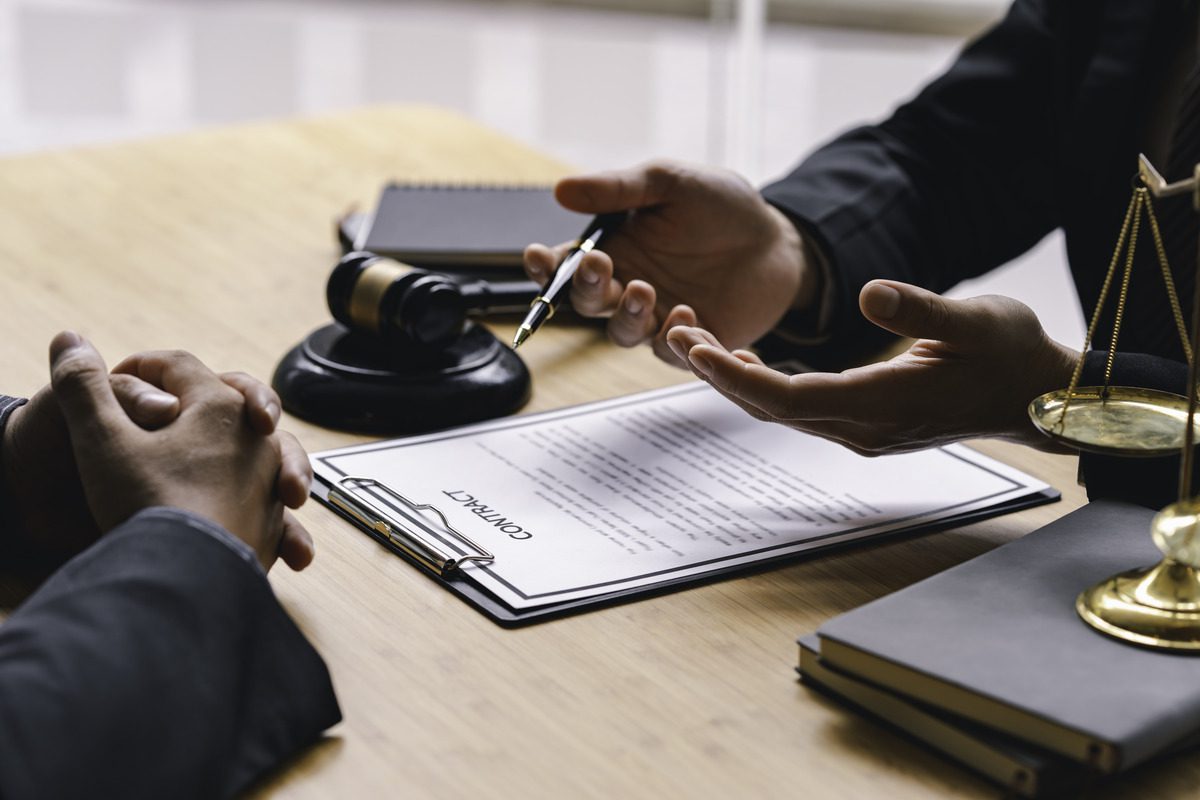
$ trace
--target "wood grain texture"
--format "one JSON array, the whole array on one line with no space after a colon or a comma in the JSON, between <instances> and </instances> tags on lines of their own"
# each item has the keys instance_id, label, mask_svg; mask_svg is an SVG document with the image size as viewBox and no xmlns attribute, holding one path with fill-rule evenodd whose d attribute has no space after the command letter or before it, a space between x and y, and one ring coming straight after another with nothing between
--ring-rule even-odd
<instances>
[{"instance_id":1,"label":"wood grain texture","mask_svg":"<svg viewBox=\"0 0 1200 800\"><path fill-rule=\"evenodd\" d=\"M328 661L347 719L328 739L264 782L262 796L310 798L398 796L425 797L995 797L996 790L914 745L834 707L795 682L796 638L835 615L974 556L1062 515L1083 501L1074 481L1075 460L988 441L979 448L1052 483L1064 492L1064 502L945 532L845 549L771 571L516 631L502 630L313 502L299 512L319 545L315 565L298 576L279 566L270 576L281 600ZM352 203L369 206L386 180L549 181L565 172L564 166L451 114L429 108L381 108L307 121L267 123L115 146L0 160L0 277L0 351L7 393L27 395L47 380L45 348L54 332L70 327L90 337L111 361L138 349L190 349L216 369L243 369L267 381L279 357L327 317L322 288L335 258L333 218ZM521 351L535 375L532 411L686 381L690 376L657 363L647 350L622 351L607 344L596 326L555 322ZM1200 770L1183 758L1105 789L1117 795L1186 796L1200 783ZM284 423L312 451L362 440L289 418Z\"/></svg>"}]
</instances>

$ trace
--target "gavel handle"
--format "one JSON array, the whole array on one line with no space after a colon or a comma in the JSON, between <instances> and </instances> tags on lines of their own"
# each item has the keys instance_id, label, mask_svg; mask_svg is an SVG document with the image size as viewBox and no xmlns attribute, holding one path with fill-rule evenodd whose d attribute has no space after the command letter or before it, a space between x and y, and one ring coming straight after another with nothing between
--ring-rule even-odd
<instances>
[{"instance_id":1,"label":"gavel handle","mask_svg":"<svg viewBox=\"0 0 1200 800\"><path fill-rule=\"evenodd\" d=\"M479 317L491 314L500 314L524 312L541 291L541 287L535 282L526 280L512 281L496 281L478 280L462 284L460 288L468 315L472 317Z\"/></svg>"}]
</instances>

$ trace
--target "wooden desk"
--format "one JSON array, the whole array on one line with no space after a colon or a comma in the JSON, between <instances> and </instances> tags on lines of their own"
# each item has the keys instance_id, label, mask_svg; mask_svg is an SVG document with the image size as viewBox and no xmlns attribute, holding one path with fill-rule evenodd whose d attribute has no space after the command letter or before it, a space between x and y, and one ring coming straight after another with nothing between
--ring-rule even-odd
<instances>
[{"instance_id":1,"label":"wooden desk","mask_svg":"<svg viewBox=\"0 0 1200 800\"><path fill-rule=\"evenodd\" d=\"M327 740L269 781L262 794L292 797L866 797L996 796L994 788L904 740L838 709L796 683L794 639L835 615L1020 536L1080 504L1072 460L987 442L981 448L1063 489L1064 502L943 533L823 555L788 567L517 631L503 630L313 502L300 513L319 544L316 563L300 576L277 567L270 576L283 603L325 655L347 719ZM353 201L367 207L387 179L493 181L554 179L565 167L457 117L431 109L372 109L316 121L261 124L110 147L0 160L0 279L0 357L6 393L29 393L47 381L46 345L56 330L71 327L90 337L111 361L140 348L189 348L216 369L244 369L267 381L279 356L326 318L323 285L336 256L331 219ZM536 377L532 411L688 380L688 375L657 363L646 350L618 351L593 328L551 325L523 354ZM1106 791L1181 796L1200 784L1200 768L1177 758L1165 771L1143 771ZM290 419L285 422L311 451L351 443L355 438Z\"/></svg>"}]
</instances>

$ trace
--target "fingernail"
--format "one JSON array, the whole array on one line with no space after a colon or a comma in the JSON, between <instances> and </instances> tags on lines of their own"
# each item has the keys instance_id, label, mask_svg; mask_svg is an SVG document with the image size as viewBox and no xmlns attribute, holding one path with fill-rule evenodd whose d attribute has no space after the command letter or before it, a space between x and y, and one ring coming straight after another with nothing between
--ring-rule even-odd
<instances>
[{"instance_id":1,"label":"fingernail","mask_svg":"<svg viewBox=\"0 0 1200 800\"><path fill-rule=\"evenodd\" d=\"M176 397L167 393L157 392L145 392L139 396L137 403L144 411L151 412L161 412L166 411L174 406L176 402Z\"/></svg>"},{"instance_id":2,"label":"fingernail","mask_svg":"<svg viewBox=\"0 0 1200 800\"><path fill-rule=\"evenodd\" d=\"M275 402L271 401L267 405L265 410L273 421L277 423L281 416L281 409Z\"/></svg>"},{"instance_id":3,"label":"fingernail","mask_svg":"<svg viewBox=\"0 0 1200 800\"><path fill-rule=\"evenodd\" d=\"M694 367L707 377L711 377L713 370L713 366L709 360L703 355L694 351L689 353L688 359L692 366Z\"/></svg>"},{"instance_id":4,"label":"fingernail","mask_svg":"<svg viewBox=\"0 0 1200 800\"><path fill-rule=\"evenodd\" d=\"M83 341L79 335L73 331L64 331L59 335L63 345L63 349L70 349L82 345Z\"/></svg>"},{"instance_id":5,"label":"fingernail","mask_svg":"<svg viewBox=\"0 0 1200 800\"><path fill-rule=\"evenodd\" d=\"M688 361L686 352L681 344L674 339L668 338L667 343L671 350L681 362L686 362Z\"/></svg>"},{"instance_id":6,"label":"fingernail","mask_svg":"<svg viewBox=\"0 0 1200 800\"><path fill-rule=\"evenodd\" d=\"M866 294L865 299L868 310L875 316L882 319L892 319L898 311L901 298L899 292L892 287L884 284L875 284L870 287Z\"/></svg>"},{"instance_id":7,"label":"fingernail","mask_svg":"<svg viewBox=\"0 0 1200 800\"><path fill-rule=\"evenodd\" d=\"M587 268L582 268L578 273L584 282L590 285L594 285L599 283L600 277L593 269Z\"/></svg>"},{"instance_id":8,"label":"fingernail","mask_svg":"<svg viewBox=\"0 0 1200 800\"><path fill-rule=\"evenodd\" d=\"M627 312L632 315L639 315L643 309L642 303L635 299L630 298L625 301L625 307Z\"/></svg>"}]
</instances>

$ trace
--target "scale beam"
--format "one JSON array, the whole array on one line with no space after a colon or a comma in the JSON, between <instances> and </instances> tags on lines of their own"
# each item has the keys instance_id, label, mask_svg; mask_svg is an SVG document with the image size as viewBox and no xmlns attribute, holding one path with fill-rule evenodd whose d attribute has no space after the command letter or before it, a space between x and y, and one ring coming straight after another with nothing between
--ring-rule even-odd
<instances>
[{"instance_id":1,"label":"scale beam","mask_svg":"<svg viewBox=\"0 0 1200 800\"><path fill-rule=\"evenodd\" d=\"M1179 195L1191 192L1196 193L1200 183L1195 175L1191 178L1169 183L1160 174L1144 154L1139 154L1138 161L1138 170L1139 176L1146 187L1155 197L1162 198ZM1196 203L1199 208L1200 203Z\"/></svg>"}]
</instances>

